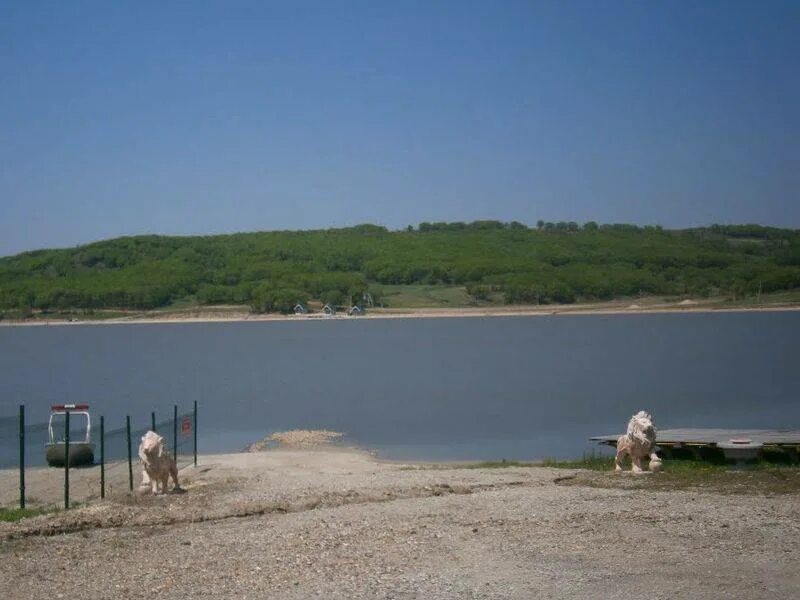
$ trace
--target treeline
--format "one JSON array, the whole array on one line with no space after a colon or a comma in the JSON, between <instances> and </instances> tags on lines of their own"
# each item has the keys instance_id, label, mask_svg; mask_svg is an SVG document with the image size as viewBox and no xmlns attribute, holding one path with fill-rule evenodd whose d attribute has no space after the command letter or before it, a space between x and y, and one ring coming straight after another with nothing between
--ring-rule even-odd
<instances>
[{"instance_id":1,"label":"treeline","mask_svg":"<svg viewBox=\"0 0 800 600\"><path fill-rule=\"evenodd\" d=\"M463 285L476 302L489 300L509 303L563 303L640 295L728 295L735 298L800 287L800 231L751 225L721 225L685 230L665 230L657 226L561 222L540 222L532 229L518 222L478 221L470 223L423 223L399 232L373 225L319 231L271 232L197 237L140 236L119 238L70 249L34 251L0 259L0 310L50 310L120 308L151 309L181 301L249 305L254 312L290 311L297 302L318 301L342 306L359 304L368 292L379 303L382 286L406 284Z\"/></svg>"}]
</instances>

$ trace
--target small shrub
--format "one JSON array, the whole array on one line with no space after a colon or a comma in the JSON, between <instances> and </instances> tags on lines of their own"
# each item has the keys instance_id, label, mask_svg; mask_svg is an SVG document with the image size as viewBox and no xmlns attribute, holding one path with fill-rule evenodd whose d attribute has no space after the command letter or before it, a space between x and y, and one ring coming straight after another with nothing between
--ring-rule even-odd
<instances>
[{"instance_id":1,"label":"small shrub","mask_svg":"<svg viewBox=\"0 0 800 600\"><path fill-rule=\"evenodd\" d=\"M33 517L38 515L51 513L57 510L53 508L27 508L23 509L19 508L4 508L0 507L0 521L5 522L15 522L25 518Z\"/></svg>"}]
</instances>

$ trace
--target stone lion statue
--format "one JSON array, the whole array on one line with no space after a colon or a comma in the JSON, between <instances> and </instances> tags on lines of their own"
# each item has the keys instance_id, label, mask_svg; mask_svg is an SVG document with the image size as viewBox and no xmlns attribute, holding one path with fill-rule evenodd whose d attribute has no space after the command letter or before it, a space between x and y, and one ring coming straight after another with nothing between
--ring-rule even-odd
<instances>
[{"instance_id":1,"label":"stone lion statue","mask_svg":"<svg viewBox=\"0 0 800 600\"><path fill-rule=\"evenodd\" d=\"M662 463L655 451L656 429L650 414L644 411L638 411L629 421L626 434L620 437L617 442L617 448L615 462L615 471L623 471L622 462L626 454L630 456L632 463L632 472L637 473L644 473L643 458L650 456L649 469L653 472L661 471Z\"/></svg>"},{"instance_id":2,"label":"stone lion statue","mask_svg":"<svg viewBox=\"0 0 800 600\"><path fill-rule=\"evenodd\" d=\"M149 486L153 495L158 495L160 486L161 493L166 493L169 477L172 477L175 492L181 490L178 480L177 464L174 458L164 447L164 438L153 431L148 431L141 439L138 454L143 464L143 476L142 487Z\"/></svg>"}]
</instances>

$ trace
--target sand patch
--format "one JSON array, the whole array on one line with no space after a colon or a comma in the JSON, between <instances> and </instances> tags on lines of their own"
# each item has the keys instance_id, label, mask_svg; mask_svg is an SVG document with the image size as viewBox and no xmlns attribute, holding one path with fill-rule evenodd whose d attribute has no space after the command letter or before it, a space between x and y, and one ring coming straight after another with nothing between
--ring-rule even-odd
<instances>
[{"instance_id":1,"label":"sand patch","mask_svg":"<svg viewBox=\"0 0 800 600\"><path fill-rule=\"evenodd\" d=\"M277 432L270 435L261 440L248 445L245 449L248 452L258 452L270 449L275 447L284 448L312 448L330 445L343 436L344 433L326 430L291 430L283 432Z\"/></svg>"}]
</instances>

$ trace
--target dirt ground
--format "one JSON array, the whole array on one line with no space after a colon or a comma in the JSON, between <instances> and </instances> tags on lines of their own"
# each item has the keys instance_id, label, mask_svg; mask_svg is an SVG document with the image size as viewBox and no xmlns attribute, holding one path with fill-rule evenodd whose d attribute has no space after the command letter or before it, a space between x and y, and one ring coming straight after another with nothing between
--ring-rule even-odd
<instances>
[{"instance_id":1,"label":"dirt ground","mask_svg":"<svg viewBox=\"0 0 800 600\"><path fill-rule=\"evenodd\" d=\"M78 598L526 598L786 598L799 597L800 498L794 490L784 493L747 488L744 493L729 493L713 488L658 486L660 474L634 476L528 467L492 469L397 464L379 461L366 453L344 449L283 450L200 457L199 465L181 470L183 493L129 496L121 484L106 498L66 512L0 524L0 588L3 599Z\"/></svg>"}]
</instances>

